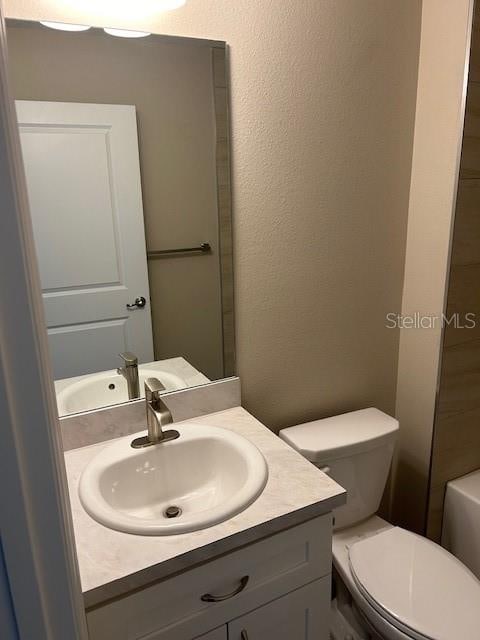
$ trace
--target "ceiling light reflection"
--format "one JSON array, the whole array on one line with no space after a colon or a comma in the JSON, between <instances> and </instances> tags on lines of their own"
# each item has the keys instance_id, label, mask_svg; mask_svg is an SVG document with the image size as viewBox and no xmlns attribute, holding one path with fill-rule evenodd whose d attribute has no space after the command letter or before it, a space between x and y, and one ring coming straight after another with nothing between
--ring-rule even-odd
<instances>
[{"instance_id":1,"label":"ceiling light reflection","mask_svg":"<svg viewBox=\"0 0 480 640\"><path fill-rule=\"evenodd\" d=\"M40 21L41 24L46 27L58 30L73 32L85 31L91 28L89 25L73 24L59 22L49 21Z\"/></svg>"}]
</instances>

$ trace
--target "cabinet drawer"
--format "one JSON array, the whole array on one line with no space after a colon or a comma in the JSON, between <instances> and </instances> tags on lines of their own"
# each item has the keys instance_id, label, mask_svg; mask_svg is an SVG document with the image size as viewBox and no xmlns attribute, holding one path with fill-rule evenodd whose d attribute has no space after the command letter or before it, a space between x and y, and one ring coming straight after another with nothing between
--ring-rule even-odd
<instances>
[{"instance_id":1,"label":"cabinet drawer","mask_svg":"<svg viewBox=\"0 0 480 640\"><path fill-rule=\"evenodd\" d=\"M259 608L235 620L228 624L228 640L328 640L329 636L330 596L330 577L325 577Z\"/></svg>"},{"instance_id":2,"label":"cabinet drawer","mask_svg":"<svg viewBox=\"0 0 480 640\"><path fill-rule=\"evenodd\" d=\"M95 609L87 613L90 640L189 640L242 614L330 573L331 569L331 513L245 547L195 568ZM201 595L226 596L238 590L242 579L248 576L248 580L242 590L233 596L217 602L204 602Z\"/></svg>"}]
</instances>

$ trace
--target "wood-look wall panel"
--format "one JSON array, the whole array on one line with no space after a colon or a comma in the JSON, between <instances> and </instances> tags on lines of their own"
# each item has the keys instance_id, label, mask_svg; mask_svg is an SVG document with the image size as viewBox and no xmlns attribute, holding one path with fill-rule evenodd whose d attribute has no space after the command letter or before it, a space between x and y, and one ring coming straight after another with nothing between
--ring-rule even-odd
<instances>
[{"instance_id":1,"label":"wood-look wall panel","mask_svg":"<svg viewBox=\"0 0 480 640\"><path fill-rule=\"evenodd\" d=\"M476 312L480 312L480 299L478 295L478 285L480 273L480 262L475 264L461 265L452 265L451 270L447 305L447 309L459 313Z\"/></svg>"},{"instance_id":2,"label":"wood-look wall panel","mask_svg":"<svg viewBox=\"0 0 480 640\"><path fill-rule=\"evenodd\" d=\"M480 263L480 180L473 179L473 180L464 179L459 182L456 208L454 240L452 248L452 264L457 265L476 264Z\"/></svg>"},{"instance_id":3,"label":"wood-look wall panel","mask_svg":"<svg viewBox=\"0 0 480 640\"><path fill-rule=\"evenodd\" d=\"M444 348L447 348L480 339L480 298L478 294L478 284L480 280L480 263L475 264L455 265L451 266L446 314L449 324L445 329L444 338Z\"/></svg>"},{"instance_id":4,"label":"wood-look wall panel","mask_svg":"<svg viewBox=\"0 0 480 640\"><path fill-rule=\"evenodd\" d=\"M460 169L460 177L463 179L476 179L480 178L480 83L476 82L469 82L468 86L466 110Z\"/></svg>"},{"instance_id":5,"label":"wood-look wall panel","mask_svg":"<svg viewBox=\"0 0 480 640\"><path fill-rule=\"evenodd\" d=\"M440 392L437 403L437 419L454 416L480 407L480 339L444 348L441 376Z\"/></svg>"},{"instance_id":6,"label":"wood-look wall panel","mask_svg":"<svg viewBox=\"0 0 480 640\"><path fill-rule=\"evenodd\" d=\"M469 73L469 80L471 81L480 82L480 47L476 45L480 40L480 12L477 10L475 13L474 17L472 33L472 37L474 45L471 50L470 66Z\"/></svg>"},{"instance_id":7,"label":"wood-look wall panel","mask_svg":"<svg viewBox=\"0 0 480 640\"><path fill-rule=\"evenodd\" d=\"M445 328L438 396L437 400L429 483L429 499L427 519L427 536L439 542L441 537L444 499L447 482L480 468L480 226L480 18L478 10L474 19L464 131L460 167L460 177L457 196L446 312L450 321L456 313L461 326L450 325ZM465 328L472 318L476 323L473 328Z\"/></svg>"}]
</instances>

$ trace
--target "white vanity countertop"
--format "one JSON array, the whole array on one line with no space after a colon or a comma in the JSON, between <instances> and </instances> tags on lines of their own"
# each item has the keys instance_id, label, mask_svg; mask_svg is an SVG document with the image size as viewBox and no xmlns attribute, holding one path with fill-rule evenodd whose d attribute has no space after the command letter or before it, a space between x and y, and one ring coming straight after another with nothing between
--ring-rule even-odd
<instances>
[{"instance_id":1,"label":"white vanity countertop","mask_svg":"<svg viewBox=\"0 0 480 640\"><path fill-rule=\"evenodd\" d=\"M346 493L340 486L293 450L240 406L232 409L195 418L187 421L214 425L237 432L252 441L264 455L269 467L269 478L264 491L254 503L233 518L206 529L179 535L151 537L118 532L100 525L86 513L80 503L77 490L80 476L87 463L111 441L67 451L65 457L82 588L87 609L106 600L116 597L245 545L330 511L346 501Z\"/></svg>"}]
</instances>

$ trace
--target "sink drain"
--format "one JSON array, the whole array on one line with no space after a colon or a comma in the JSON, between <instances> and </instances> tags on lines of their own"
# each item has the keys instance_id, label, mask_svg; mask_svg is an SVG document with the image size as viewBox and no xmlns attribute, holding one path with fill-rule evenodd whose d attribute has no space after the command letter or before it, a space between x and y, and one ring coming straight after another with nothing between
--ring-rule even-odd
<instances>
[{"instance_id":1,"label":"sink drain","mask_svg":"<svg viewBox=\"0 0 480 640\"><path fill-rule=\"evenodd\" d=\"M169 518L174 518L180 516L182 512L182 510L177 506L169 506L164 512L165 517L171 519Z\"/></svg>"}]
</instances>

